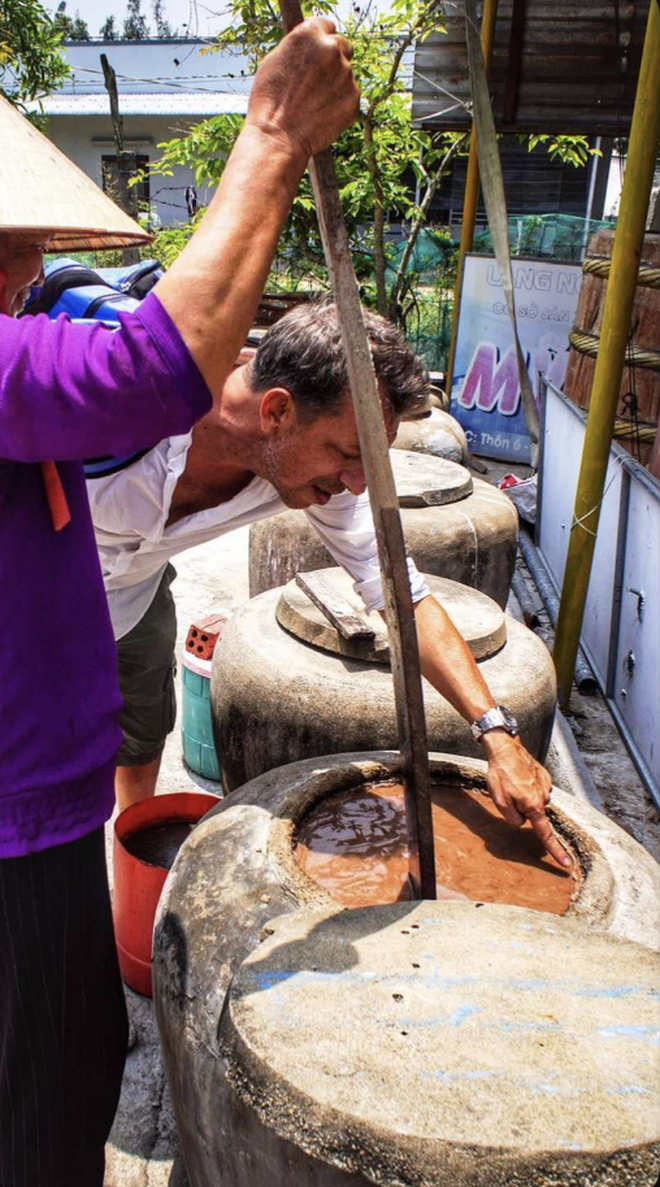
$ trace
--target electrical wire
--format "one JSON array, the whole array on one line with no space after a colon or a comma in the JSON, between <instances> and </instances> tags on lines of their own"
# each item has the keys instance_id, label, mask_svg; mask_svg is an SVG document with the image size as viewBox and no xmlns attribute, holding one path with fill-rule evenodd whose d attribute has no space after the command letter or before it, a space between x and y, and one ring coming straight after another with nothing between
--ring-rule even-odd
<instances>
[{"instance_id":1,"label":"electrical wire","mask_svg":"<svg viewBox=\"0 0 660 1187\"><path fill-rule=\"evenodd\" d=\"M150 78L125 75L116 73L117 80L121 82L135 82L157 86L167 86L189 92L217 93L217 88L198 86L191 87L182 82L160 78ZM216 75L193 76L193 78L202 77L224 79L232 79L249 78L250 76L242 72L241 74L235 73L220 74ZM77 68L88 73L101 76L101 71L87 67L81 67ZM103 93L99 92L85 92L88 94ZM68 97L65 91L63 97ZM71 94L76 92L68 92Z\"/></svg>"}]
</instances>

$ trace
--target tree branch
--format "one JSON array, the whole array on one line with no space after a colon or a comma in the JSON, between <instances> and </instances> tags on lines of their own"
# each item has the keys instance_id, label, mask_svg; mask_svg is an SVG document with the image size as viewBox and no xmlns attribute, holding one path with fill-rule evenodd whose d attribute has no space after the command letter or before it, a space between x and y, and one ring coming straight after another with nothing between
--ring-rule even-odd
<instances>
[{"instance_id":1,"label":"tree branch","mask_svg":"<svg viewBox=\"0 0 660 1187\"><path fill-rule=\"evenodd\" d=\"M394 319L401 285L404 276L422 226L426 220L428 210L442 178L451 162L470 135L466 132L451 145L428 184L399 264L394 282L389 297L389 316Z\"/></svg>"},{"instance_id":2,"label":"tree branch","mask_svg":"<svg viewBox=\"0 0 660 1187\"><path fill-rule=\"evenodd\" d=\"M384 209L384 198L380 173L378 165L373 134L373 123L367 114L363 119L364 139L367 165L374 184L374 266L376 286L378 312L383 316L387 316L388 304L386 282L386 261L384 245L385 214Z\"/></svg>"},{"instance_id":3,"label":"tree branch","mask_svg":"<svg viewBox=\"0 0 660 1187\"><path fill-rule=\"evenodd\" d=\"M438 0L432 0L422 11L401 41L394 56L384 89L371 99L367 113L367 118L372 118L377 107L391 96L396 86L397 76L401 62L406 51L415 41L420 32L425 31L428 20L434 11L440 7Z\"/></svg>"}]
</instances>

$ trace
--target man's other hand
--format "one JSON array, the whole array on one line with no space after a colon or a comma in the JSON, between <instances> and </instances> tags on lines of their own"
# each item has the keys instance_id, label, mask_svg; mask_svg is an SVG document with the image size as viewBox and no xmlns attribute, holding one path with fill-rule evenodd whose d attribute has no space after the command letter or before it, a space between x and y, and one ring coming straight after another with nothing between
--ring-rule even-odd
<instances>
[{"instance_id":1,"label":"man's other hand","mask_svg":"<svg viewBox=\"0 0 660 1187\"><path fill-rule=\"evenodd\" d=\"M307 159L330 145L358 116L359 91L351 69L352 45L335 31L335 25L328 18L316 17L305 21L285 37L277 48L264 59L255 76L248 109L247 124L303 153Z\"/></svg>"},{"instance_id":2,"label":"man's other hand","mask_svg":"<svg viewBox=\"0 0 660 1187\"><path fill-rule=\"evenodd\" d=\"M552 783L548 773L523 746L518 737L512 737L502 730L492 730L483 735L482 741L488 760L488 786L491 797L505 820L512 825L521 826L527 819L548 853L563 867L570 868L573 863L550 823L545 810L550 799Z\"/></svg>"}]
</instances>

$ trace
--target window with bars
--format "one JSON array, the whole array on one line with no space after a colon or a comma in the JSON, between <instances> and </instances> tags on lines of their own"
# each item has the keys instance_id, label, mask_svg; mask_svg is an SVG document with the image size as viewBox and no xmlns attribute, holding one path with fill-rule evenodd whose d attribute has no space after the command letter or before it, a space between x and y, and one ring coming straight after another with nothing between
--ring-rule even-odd
<instances>
[{"instance_id":1,"label":"window with bars","mask_svg":"<svg viewBox=\"0 0 660 1187\"><path fill-rule=\"evenodd\" d=\"M124 154L128 167L128 175L133 176L142 170L143 176L136 188L137 201L139 206L148 205L150 201L150 177L148 172L149 158L147 154L128 153ZM103 154L101 158L102 174L102 187L104 191L116 199L120 190L117 158L116 154Z\"/></svg>"}]
</instances>

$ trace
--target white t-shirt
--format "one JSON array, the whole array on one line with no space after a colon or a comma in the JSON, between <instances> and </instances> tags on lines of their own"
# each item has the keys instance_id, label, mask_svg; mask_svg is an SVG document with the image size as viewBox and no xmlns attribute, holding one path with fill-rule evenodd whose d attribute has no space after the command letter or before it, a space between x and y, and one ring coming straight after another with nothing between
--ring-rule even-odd
<instances>
[{"instance_id":1,"label":"white t-shirt","mask_svg":"<svg viewBox=\"0 0 660 1187\"><path fill-rule=\"evenodd\" d=\"M194 513L167 527L167 521L177 480L184 470L193 434L167 438L130 466L106 477L88 479L87 488L115 637L120 640L140 621L154 597L170 557L242 526L287 510L272 484L257 476L233 498L213 508ZM354 587L368 610L384 608L374 526L367 493L357 497L347 492L332 497L325 506L312 506L305 512L332 556L354 577ZM411 559L408 564L413 600L418 601L430 592Z\"/></svg>"}]
</instances>

